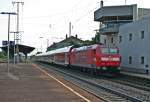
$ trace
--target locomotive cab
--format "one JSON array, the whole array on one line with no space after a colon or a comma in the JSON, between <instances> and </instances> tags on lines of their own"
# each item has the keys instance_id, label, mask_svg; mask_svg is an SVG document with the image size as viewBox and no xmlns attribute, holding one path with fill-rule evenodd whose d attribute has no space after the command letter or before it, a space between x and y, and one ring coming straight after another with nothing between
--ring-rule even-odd
<instances>
[{"instance_id":1,"label":"locomotive cab","mask_svg":"<svg viewBox=\"0 0 150 102\"><path fill-rule=\"evenodd\" d=\"M115 47L104 47L98 46L96 49L96 65L97 69L98 69L103 72L107 72L116 73L120 72L120 60L119 49Z\"/></svg>"}]
</instances>

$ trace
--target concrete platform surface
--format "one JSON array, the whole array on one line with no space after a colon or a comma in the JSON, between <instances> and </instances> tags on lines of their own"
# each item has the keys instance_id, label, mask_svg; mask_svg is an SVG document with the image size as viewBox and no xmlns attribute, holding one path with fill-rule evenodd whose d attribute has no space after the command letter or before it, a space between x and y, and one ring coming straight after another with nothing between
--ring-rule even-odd
<instances>
[{"instance_id":1,"label":"concrete platform surface","mask_svg":"<svg viewBox=\"0 0 150 102\"><path fill-rule=\"evenodd\" d=\"M85 100L73 93L69 90L63 86L53 79L43 73L39 70L34 67L31 63L25 64L21 63L23 64L18 64L14 66L15 65L10 65L10 72L8 75L7 71L7 67L6 64L0 64L0 102L86 102Z\"/></svg>"}]
</instances>

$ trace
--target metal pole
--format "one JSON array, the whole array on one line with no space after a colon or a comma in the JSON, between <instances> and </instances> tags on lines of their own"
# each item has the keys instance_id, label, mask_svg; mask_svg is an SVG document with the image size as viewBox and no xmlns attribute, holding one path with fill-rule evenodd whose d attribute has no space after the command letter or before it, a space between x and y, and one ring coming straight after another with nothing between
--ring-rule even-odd
<instances>
[{"instance_id":1,"label":"metal pole","mask_svg":"<svg viewBox=\"0 0 150 102\"><path fill-rule=\"evenodd\" d=\"M17 31L18 35L17 33L17 39L19 39L19 3L17 3L17 15L18 13L17 18ZM17 40L17 44L19 44L19 40Z\"/></svg>"},{"instance_id":2,"label":"metal pole","mask_svg":"<svg viewBox=\"0 0 150 102\"><path fill-rule=\"evenodd\" d=\"M13 61L15 65L15 33L18 33L16 32L11 32L9 33L14 33L14 61Z\"/></svg>"},{"instance_id":3,"label":"metal pole","mask_svg":"<svg viewBox=\"0 0 150 102\"><path fill-rule=\"evenodd\" d=\"M9 33L14 33L14 65L16 62L15 54L16 52L16 45L15 47L16 43L15 45L16 35L15 34L19 32L11 32Z\"/></svg>"},{"instance_id":4,"label":"metal pole","mask_svg":"<svg viewBox=\"0 0 150 102\"><path fill-rule=\"evenodd\" d=\"M25 5L24 4L24 2L16 2L12 2L13 6L15 3L17 4L17 27L16 40L16 47L17 59L16 58L17 62L19 62L19 45L18 47L19 43L19 4Z\"/></svg>"},{"instance_id":5,"label":"metal pole","mask_svg":"<svg viewBox=\"0 0 150 102\"><path fill-rule=\"evenodd\" d=\"M69 37L71 37L71 21L69 24Z\"/></svg>"},{"instance_id":6,"label":"metal pole","mask_svg":"<svg viewBox=\"0 0 150 102\"><path fill-rule=\"evenodd\" d=\"M47 39L47 49L49 46L49 39Z\"/></svg>"},{"instance_id":7,"label":"metal pole","mask_svg":"<svg viewBox=\"0 0 150 102\"><path fill-rule=\"evenodd\" d=\"M41 40L41 53L42 51L42 38L44 37L39 37Z\"/></svg>"},{"instance_id":8,"label":"metal pole","mask_svg":"<svg viewBox=\"0 0 150 102\"><path fill-rule=\"evenodd\" d=\"M42 53L42 39L41 41L41 49L40 47ZM42 38L41 36L40 38Z\"/></svg>"},{"instance_id":9,"label":"metal pole","mask_svg":"<svg viewBox=\"0 0 150 102\"><path fill-rule=\"evenodd\" d=\"M14 34L14 65L15 63L15 32Z\"/></svg>"},{"instance_id":10,"label":"metal pole","mask_svg":"<svg viewBox=\"0 0 150 102\"><path fill-rule=\"evenodd\" d=\"M8 14L8 36L7 49L7 62L8 62L7 66L8 70L8 75L9 73L9 50L10 44L9 37L10 25L10 14Z\"/></svg>"},{"instance_id":11,"label":"metal pole","mask_svg":"<svg viewBox=\"0 0 150 102\"><path fill-rule=\"evenodd\" d=\"M16 15L16 13L12 12L1 12L1 14L7 14L8 16L8 35L7 48L7 67L8 71L7 69L8 75L10 71L9 70L9 51L10 43L9 39L10 27L10 15Z\"/></svg>"},{"instance_id":12,"label":"metal pole","mask_svg":"<svg viewBox=\"0 0 150 102\"><path fill-rule=\"evenodd\" d=\"M17 62L19 62L19 46L18 48L19 40L19 3L17 3L17 29L16 40L17 38L16 42L16 46L17 46L16 50L17 56Z\"/></svg>"}]
</instances>

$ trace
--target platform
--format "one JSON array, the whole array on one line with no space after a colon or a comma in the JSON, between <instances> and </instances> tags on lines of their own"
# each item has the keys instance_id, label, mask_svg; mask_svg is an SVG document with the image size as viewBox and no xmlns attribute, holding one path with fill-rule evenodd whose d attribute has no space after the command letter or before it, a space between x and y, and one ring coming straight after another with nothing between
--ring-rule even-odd
<instances>
[{"instance_id":1,"label":"platform","mask_svg":"<svg viewBox=\"0 0 150 102\"><path fill-rule=\"evenodd\" d=\"M121 71L121 74L130 76L142 78L146 79L150 79L150 74L145 74L139 73L129 72L125 71Z\"/></svg>"},{"instance_id":2,"label":"platform","mask_svg":"<svg viewBox=\"0 0 150 102\"><path fill-rule=\"evenodd\" d=\"M84 99L86 97L79 96L81 94L78 93L74 93L59 83L55 80L44 73L37 68L31 63L23 64L23 63L15 65L10 64L10 72L8 75L6 64L2 63L4 64L0 64L0 101L3 102L92 102L89 100ZM92 100L92 97L88 96L89 99L91 98Z\"/></svg>"}]
</instances>

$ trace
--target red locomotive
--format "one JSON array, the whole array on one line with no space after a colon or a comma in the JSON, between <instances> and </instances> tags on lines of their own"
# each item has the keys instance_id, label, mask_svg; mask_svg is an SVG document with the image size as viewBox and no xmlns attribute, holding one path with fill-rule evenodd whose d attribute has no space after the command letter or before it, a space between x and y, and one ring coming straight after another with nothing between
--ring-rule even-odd
<instances>
[{"instance_id":1,"label":"red locomotive","mask_svg":"<svg viewBox=\"0 0 150 102\"><path fill-rule=\"evenodd\" d=\"M108 73L115 74L120 72L120 60L119 49L115 47L106 47L102 45L96 44L95 45L85 46L79 47L77 48L73 46L66 47L58 49L41 54L37 55L37 60L46 62L51 63L60 64L58 65L63 65L80 69L84 71L89 71L93 73L100 74Z\"/></svg>"}]
</instances>

